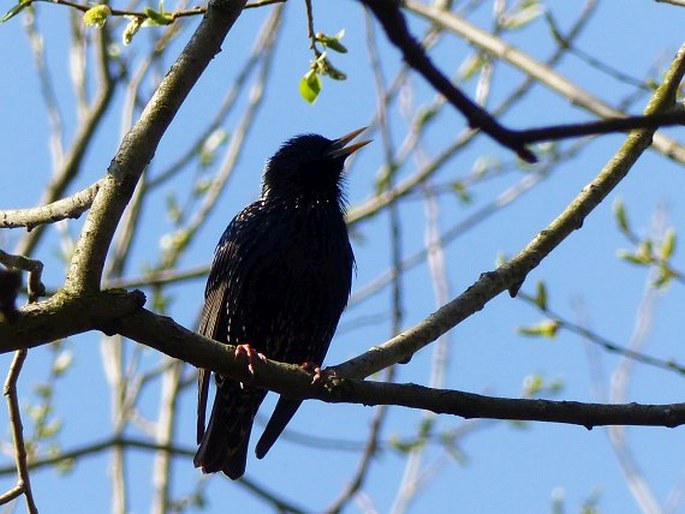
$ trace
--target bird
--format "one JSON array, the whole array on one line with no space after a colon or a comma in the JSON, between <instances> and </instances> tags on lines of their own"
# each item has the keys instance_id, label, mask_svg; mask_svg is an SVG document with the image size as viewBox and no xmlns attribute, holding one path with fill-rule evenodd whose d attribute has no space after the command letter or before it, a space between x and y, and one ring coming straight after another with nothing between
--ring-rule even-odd
<instances>
[{"instance_id":1,"label":"bird","mask_svg":"<svg viewBox=\"0 0 685 514\"><path fill-rule=\"evenodd\" d=\"M345 221L346 207L344 163L349 156L371 141L367 140L351 143L366 127L332 140L317 134L303 134L287 140L267 162L263 172L261 197L238 213L226 228L216 247L205 290L204 304L198 328L200 334L226 344L237 345L236 355L243 352L250 360L250 370L254 356L295 364L321 366L350 294L355 261ZM205 473L222 472L234 481L245 473L248 446L255 415L268 391L201 368L198 375L197 444L194 465ZM255 449L258 459L264 457L294 415L302 401L280 397ZM215 379L216 391L209 421L205 427L211 375Z\"/></svg>"}]
</instances>

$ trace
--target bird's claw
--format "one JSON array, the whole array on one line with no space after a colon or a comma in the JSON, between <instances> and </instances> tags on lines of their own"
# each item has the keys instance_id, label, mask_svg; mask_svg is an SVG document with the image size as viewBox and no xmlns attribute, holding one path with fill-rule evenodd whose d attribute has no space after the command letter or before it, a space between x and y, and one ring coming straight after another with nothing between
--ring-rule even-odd
<instances>
[{"instance_id":1,"label":"bird's claw","mask_svg":"<svg viewBox=\"0 0 685 514\"><path fill-rule=\"evenodd\" d=\"M267 363L267 359L265 355L261 353L254 349L251 345L247 344L240 344L236 345L235 354L235 359L242 358L246 358L248 361L248 370L251 376L255 376L255 362L260 361L266 365Z\"/></svg>"},{"instance_id":2,"label":"bird's claw","mask_svg":"<svg viewBox=\"0 0 685 514\"><path fill-rule=\"evenodd\" d=\"M336 375L335 371L331 369L326 368L322 369L319 365L310 361L304 363L300 366L303 370L313 374L311 385L312 385L323 380L328 377Z\"/></svg>"}]
</instances>

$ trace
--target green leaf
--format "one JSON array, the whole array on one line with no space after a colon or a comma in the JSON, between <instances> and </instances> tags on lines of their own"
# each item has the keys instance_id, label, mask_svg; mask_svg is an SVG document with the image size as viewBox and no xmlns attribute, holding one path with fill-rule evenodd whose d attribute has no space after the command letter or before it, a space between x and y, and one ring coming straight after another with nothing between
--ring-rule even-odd
<instances>
[{"instance_id":1,"label":"green leaf","mask_svg":"<svg viewBox=\"0 0 685 514\"><path fill-rule=\"evenodd\" d=\"M471 203L472 199L472 196L463 182L459 181L456 181L451 184L452 188L456 193L460 201L465 204Z\"/></svg>"},{"instance_id":2,"label":"green leaf","mask_svg":"<svg viewBox=\"0 0 685 514\"><path fill-rule=\"evenodd\" d=\"M47 399L51 398L53 393L53 387L49 384L36 384L33 388L33 392L39 397L43 399Z\"/></svg>"},{"instance_id":3,"label":"green leaf","mask_svg":"<svg viewBox=\"0 0 685 514\"><path fill-rule=\"evenodd\" d=\"M542 310L546 310L548 303L548 296L546 286L544 282L540 280L536 285L536 295L534 299L535 304Z\"/></svg>"},{"instance_id":4,"label":"green leaf","mask_svg":"<svg viewBox=\"0 0 685 514\"><path fill-rule=\"evenodd\" d=\"M532 374L525 377L523 383L523 397L539 397L543 395L547 396L560 394L559 393L563 390L564 384L560 379L555 379L548 381L542 374Z\"/></svg>"},{"instance_id":5,"label":"green leaf","mask_svg":"<svg viewBox=\"0 0 685 514\"><path fill-rule=\"evenodd\" d=\"M340 41L344 35L345 31L343 29L333 36L329 36L322 33L318 33L315 35L315 39L326 47L339 53L347 53L348 51L346 47Z\"/></svg>"},{"instance_id":6,"label":"green leaf","mask_svg":"<svg viewBox=\"0 0 685 514\"><path fill-rule=\"evenodd\" d=\"M614 214L620 230L625 234L630 233L630 228L624 203L621 198L617 198L617 199L614 203L613 208Z\"/></svg>"},{"instance_id":7,"label":"green leaf","mask_svg":"<svg viewBox=\"0 0 685 514\"><path fill-rule=\"evenodd\" d=\"M418 114L415 119L415 123L420 127L422 127L429 122L436 116L438 112L435 107L421 107Z\"/></svg>"},{"instance_id":8,"label":"green leaf","mask_svg":"<svg viewBox=\"0 0 685 514\"><path fill-rule=\"evenodd\" d=\"M322 84L318 74L313 70L308 71L299 82L299 90L300 94L304 100L311 104L315 102L322 88Z\"/></svg>"},{"instance_id":9,"label":"green leaf","mask_svg":"<svg viewBox=\"0 0 685 514\"><path fill-rule=\"evenodd\" d=\"M523 395L526 397L530 397L535 396L542 391L545 387L545 381L543 376L538 374L526 376L524 380L523 391Z\"/></svg>"},{"instance_id":10,"label":"green leaf","mask_svg":"<svg viewBox=\"0 0 685 514\"><path fill-rule=\"evenodd\" d=\"M54 361L52 368L52 372L55 376L59 376L66 372L71 365L73 361L73 353L69 350L62 350Z\"/></svg>"},{"instance_id":11,"label":"green leaf","mask_svg":"<svg viewBox=\"0 0 685 514\"><path fill-rule=\"evenodd\" d=\"M167 215L173 223L177 223L180 221L182 213L181 208L176 198L173 194L169 194L166 198L166 207Z\"/></svg>"},{"instance_id":12,"label":"green leaf","mask_svg":"<svg viewBox=\"0 0 685 514\"><path fill-rule=\"evenodd\" d=\"M334 67L327 57L327 53L323 52L318 56L316 60L312 62L310 72L313 72L319 75L325 75L330 77L335 80L344 80L347 78L346 74Z\"/></svg>"},{"instance_id":13,"label":"green leaf","mask_svg":"<svg viewBox=\"0 0 685 514\"><path fill-rule=\"evenodd\" d=\"M194 196L199 196L205 194L212 186L214 182L209 178L205 177L201 177L194 183L193 192Z\"/></svg>"},{"instance_id":14,"label":"green leaf","mask_svg":"<svg viewBox=\"0 0 685 514\"><path fill-rule=\"evenodd\" d=\"M122 41L124 45L128 45L131 43L134 36L139 30L146 18L135 16L125 16L130 20L123 32L122 37Z\"/></svg>"},{"instance_id":15,"label":"green leaf","mask_svg":"<svg viewBox=\"0 0 685 514\"><path fill-rule=\"evenodd\" d=\"M674 229L669 229L666 234L662 243L660 250L661 258L666 261L670 259L675 251L676 245L676 233Z\"/></svg>"},{"instance_id":16,"label":"green leaf","mask_svg":"<svg viewBox=\"0 0 685 514\"><path fill-rule=\"evenodd\" d=\"M649 238L639 243L636 254L638 258L642 259L645 264L651 263L654 260L653 243Z\"/></svg>"},{"instance_id":17,"label":"green leaf","mask_svg":"<svg viewBox=\"0 0 685 514\"><path fill-rule=\"evenodd\" d=\"M555 339L560 324L558 320L547 319L549 320L544 320L536 324L517 328L518 334L534 337L542 337L550 339Z\"/></svg>"},{"instance_id":18,"label":"green leaf","mask_svg":"<svg viewBox=\"0 0 685 514\"><path fill-rule=\"evenodd\" d=\"M621 259L629 263L639 265L644 265L649 263L651 259L645 259L644 257L626 250L619 250L618 255Z\"/></svg>"},{"instance_id":19,"label":"green leaf","mask_svg":"<svg viewBox=\"0 0 685 514\"><path fill-rule=\"evenodd\" d=\"M37 428L37 437L43 439L47 439L54 438L62 428L62 421L58 419L53 419L53 420L38 427Z\"/></svg>"},{"instance_id":20,"label":"green leaf","mask_svg":"<svg viewBox=\"0 0 685 514\"><path fill-rule=\"evenodd\" d=\"M144 10L145 13L148 18L145 22L145 26L155 26L153 25L161 26L168 25L173 22L173 17L163 12L159 12L147 6Z\"/></svg>"},{"instance_id":21,"label":"green leaf","mask_svg":"<svg viewBox=\"0 0 685 514\"><path fill-rule=\"evenodd\" d=\"M426 441L419 438L407 442L403 442L395 436L391 436L389 442L390 447L402 454L407 454L424 446Z\"/></svg>"},{"instance_id":22,"label":"green leaf","mask_svg":"<svg viewBox=\"0 0 685 514\"><path fill-rule=\"evenodd\" d=\"M6 12L0 20L1 24L7 21L18 14L25 8L31 5L31 1L24 1L16 5Z\"/></svg>"},{"instance_id":23,"label":"green leaf","mask_svg":"<svg viewBox=\"0 0 685 514\"><path fill-rule=\"evenodd\" d=\"M94 6L89 9L84 13L82 18L85 25L91 27L102 28L105 24L108 18L111 14L111 10L109 6L104 4L99 4Z\"/></svg>"},{"instance_id":24,"label":"green leaf","mask_svg":"<svg viewBox=\"0 0 685 514\"><path fill-rule=\"evenodd\" d=\"M385 191L390 189L392 180L396 173L398 169L394 163L390 163L389 165L384 165L381 169L375 181L375 188L376 194L380 194Z\"/></svg>"},{"instance_id":25,"label":"green leaf","mask_svg":"<svg viewBox=\"0 0 685 514\"><path fill-rule=\"evenodd\" d=\"M479 72L482 68L486 62L483 53L479 52L467 58L465 62L460 66L459 72L461 80L465 81L471 78Z\"/></svg>"},{"instance_id":26,"label":"green leaf","mask_svg":"<svg viewBox=\"0 0 685 514\"><path fill-rule=\"evenodd\" d=\"M673 271L665 265L661 263L657 270L657 274L653 282L652 281L652 286L657 289L666 288L670 284L672 280L676 275Z\"/></svg>"},{"instance_id":27,"label":"green leaf","mask_svg":"<svg viewBox=\"0 0 685 514\"><path fill-rule=\"evenodd\" d=\"M539 16L544 13L544 7L537 1L532 1L530 2L524 2L518 11L503 17L500 24L502 28L511 30L521 28L535 20Z\"/></svg>"},{"instance_id":28,"label":"green leaf","mask_svg":"<svg viewBox=\"0 0 685 514\"><path fill-rule=\"evenodd\" d=\"M228 133L222 128L220 128L215 130L206 138L201 147L199 157L201 167L208 167L214 162L217 149L226 142L228 138Z\"/></svg>"}]
</instances>

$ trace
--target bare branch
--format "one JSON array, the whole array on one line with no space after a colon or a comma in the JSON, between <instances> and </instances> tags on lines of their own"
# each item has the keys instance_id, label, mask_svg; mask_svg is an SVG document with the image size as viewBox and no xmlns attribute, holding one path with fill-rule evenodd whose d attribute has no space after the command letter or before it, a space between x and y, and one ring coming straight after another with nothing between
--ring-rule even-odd
<instances>
[{"instance_id":1,"label":"bare branch","mask_svg":"<svg viewBox=\"0 0 685 514\"><path fill-rule=\"evenodd\" d=\"M100 286L101 277L108 249L121 216L132 195L140 176L152 157L163 135L186 97L212 59L220 50L221 43L244 7L245 0L212 0L208 6L208 11L193 36L153 95L138 121L124 139L108 170L107 175L95 199L74 252L65 287L74 291L97 290Z\"/></svg>"},{"instance_id":2,"label":"bare branch","mask_svg":"<svg viewBox=\"0 0 685 514\"><path fill-rule=\"evenodd\" d=\"M331 376L312 385L312 376L299 366L269 360L267 365L258 366L255 377L246 368L242 359L235 357L235 347L207 339L184 328L170 319L136 307L140 294L115 291L105 291L71 297L63 292L55 298L21 309L15 322L11 324L0 323L0 345L4 351L20 346L14 340L22 336L25 346L35 346L63 336L86 331L98 327L119 333L176 358L242 381L251 381L255 386L267 388L294 398L313 398L332 403L346 402L367 405L395 405L430 410L437 413L470 417L548 421L592 427L602 425L640 425L673 427L685 424L685 404L651 405L630 404L626 405L585 404L577 402L497 398L456 391L429 388L411 384L390 384Z\"/></svg>"},{"instance_id":3,"label":"bare branch","mask_svg":"<svg viewBox=\"0 0 685 514\"><path fill-rule=\"evenodd\" d=\"M434 66L421 47L409 32L405 19L399 8L399 0L360 0L374 15L383 27L390 41L400 49L406 62L419 73L439 92L467 118L470 128L481 129L502 145L515 151L520 158L528 162L535 162L537 159L533 153L525 147L525 142L519 138L515 132L507 129L501 125L486 111L472 101L456 87Z\"/></svg>"},{"instance_id":4,"label":"bare branch","mask_svg":"<svg viewBox=\"0 0 685 514\"><path fill-rule=\"evenodd\" d=\"M4 495L8 501L18 496L14 494L18 488L25 496L27 505L27 509L30 514L37 514L38 510L34 501L27 464L27 457L26 448L23 436L23 429L17 392L17 381L28 352L25 348L16 352L5 382L3 392L7 399L10 423L15 453L16 468L18 477L18 482L16 488Z\"/></svg>"},{"instance_id":5,"label":"bare branch","mask_svg":"<svg viewBox=\"0 0 685 514\"><path fill-rule=\"evenodd\" d=\"M76 219L89 208L100 187L101 181L99 181L69 197L39 207L23 209L0 210L0 228L12 228L25 227L29 230L39 225L49 223L53 223L67 218Z\"/></svg>"},{"instance_id":6,"label":"bare branch","mask_svg":"<svg viewBox=\"0 0 685 514\"><path fill-rule=\"evenodd\" d=\"M677 6L684 7L685 7L685 0L654 0L658 3L665 3Z\"/></svg>"},{"instance_id":7,"label":"bare branch","mask_svg":"<svg viewBox=\"0 0 685 514\"><path fill-rule=\"evenodd\" d=\"M44 266L41 261L32 259L22 256L9 254L0 249L0 263L8 267L24 270L28 272L28 289L29 301L33 302L45 294L46 289L42 281L42 273Z\"/></svg>"},{"instance_id":8,"label":"bare branch","mask_svg":"<svg viewBox=\"0 0 685 514\"><path fill-rule=\"evenodd\" d=\"M573 83L557 72L539 62L523 52L475 26L451 12L441 10L414 0L404 0L403 4L406 9L445 29L463 37L470 43L489 52L516 67L543 85L565 97L573 104L581 107L595 114L606 118L613 117L623 117L623 113L603 102L592 94ZM680 162L685 162L685 147L667 136L658 133L653 136L653 147L664 155Z\"/></svg>"},{"instance_id":9,"label":"bare branch","mask_svg":"<svg viewBox=\"0 0 685 514\"><path fill-rule=\"evenodd\" d=\"M368 376L406 358L430 343L468 317L482 308L493 298L507 289L514 296L527 276L551 252L574 231L581 227L586 217L590 214L627 174L642 153L650 146L655 129L642 129L631 133L617 153L593 181L589 183L561 214L544 229L517 255L494 271L485 274L461 295L444 306L420 323L387 342L338 366L337 370L342 376L355 377ZM646 108L646 114L654 114L671 108L675 100L675 95L685 70L685 45L678 52L662 84L657 90Z\"/></svg>"}]
</instances>

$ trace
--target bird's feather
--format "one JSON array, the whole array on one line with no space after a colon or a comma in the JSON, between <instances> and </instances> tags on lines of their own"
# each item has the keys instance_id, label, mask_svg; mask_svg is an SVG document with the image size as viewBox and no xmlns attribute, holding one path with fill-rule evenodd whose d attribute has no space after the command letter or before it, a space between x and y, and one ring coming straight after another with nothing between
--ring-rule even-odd
<instances>
[{"instance_id":1,"label":"bird's feather","mask_svg":"<svg viewBox=\"0 0 685 514\"><path fill-rule=\"evenodd\" d=\"M205 303L199 327L200 334L233 345L248 344L255 350L274 360L292 363L322 363L349 296L354 259L344 220L344 204L340 185L343 161L350 152L341 151L341 140L331 141L319 136L301 136L290 141L268 162L262 198L241 211L228 226L217 246L205 291ZM198 381L198 420L197 433L199 448L193 463L207 472L222 471L232 479L242 476L245 469L247 448L254 417L267 391L214 373L217 392L209 421L205 429L206 408L209 395L210 372L201 370ZM257 457L263 457L294 415L301 402L281 397L257 446Z\"/></svg>"}]
</instances>

